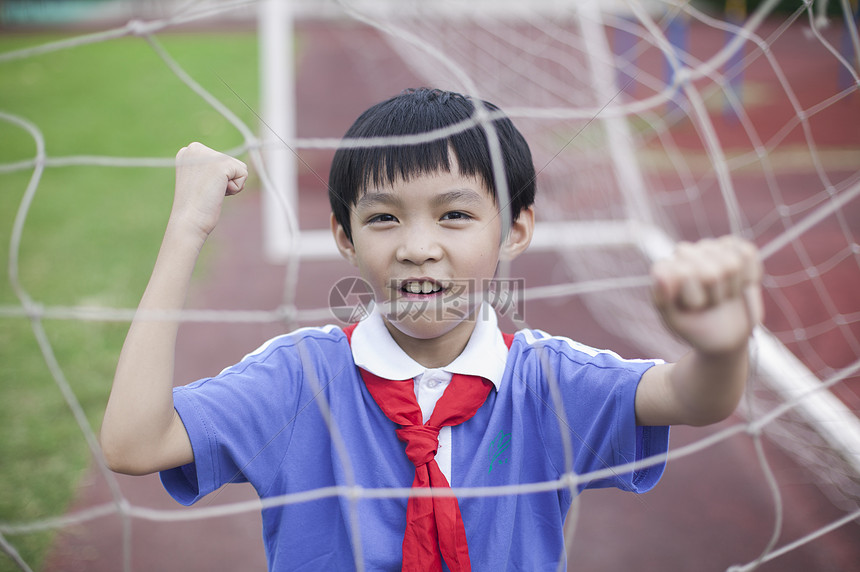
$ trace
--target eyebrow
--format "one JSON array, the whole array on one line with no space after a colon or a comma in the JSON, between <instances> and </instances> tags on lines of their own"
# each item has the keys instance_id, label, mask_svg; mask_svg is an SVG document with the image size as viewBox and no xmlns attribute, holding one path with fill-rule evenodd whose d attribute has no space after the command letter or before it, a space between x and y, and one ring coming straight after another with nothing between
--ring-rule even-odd
<instances>
[{"instance_id":1,"label":"eyebrow","mask_svg":"<svg viewBox=\"0 0 860 572\"><path fill-rule=\"evenodd\" d=\"M402 199L396 195L391 193L375 192L373 193L364 193L361 197L355 204L355 209L368 208L373 208L377 206L400 206L402 203Z\"/></svg>"},{"instance_id":2,"label":"eyebrow","mask_svg":"<svg viewBox=\"0 0 860 572\"><path fill-rule=\"evenodd\" d=\"M469 205L478 205L481 201L481 194L474 190L467 188L462 189L455 189L435 196L432 201L432 205L437 207L447 205L453 203L463 203Z\"/></svg>"}]
</instances>

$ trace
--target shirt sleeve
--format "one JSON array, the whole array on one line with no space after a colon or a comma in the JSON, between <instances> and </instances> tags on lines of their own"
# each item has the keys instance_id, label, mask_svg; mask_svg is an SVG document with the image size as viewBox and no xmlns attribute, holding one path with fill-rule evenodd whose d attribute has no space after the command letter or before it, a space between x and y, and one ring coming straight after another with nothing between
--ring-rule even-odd
<instances>
[{"instance_id":1,"label":"shirt sleeve","mask_svg":"<svg viewBox=\"0 0 860 572\"><path fill-rule=\"evenodd\" d=\"M286 456L294 429L294 420L301 406L306 371L322 371L320 344L331 353L331 336L320 335L284 336L271 340L237 364L226 369L218 375L173 389L174 406L184 425L192 446L194 461L184 466L162 471L160 475L163 486L174 499L188 506L226 483L250 481L255 487L265 487Z\"/></svg>"},{"instance_id":2,"label":"shirt sleeve","mask_svg":"<svg viewBox=\"0 0 860 572\"><path fill-rule=\"evenodd\" d=\"M244 415L236 409L236 392L243 381L234 375L223 373L217 377L198 381L192 384L174 389L174 406L185 426L194 454L194 461L186 465L160 472L162 484L174 499L181 504L190 505L229 482L242 482L247 480L242 471L241 463L237 458L240 454L239 444L235 442L233 426L237 425L238 417Z\"/></svg>"},{"instance_id":3,"label":"shirt sleeve","mask_svg":"<svg viewBox=\"0 0 860 572\"><path fill-rule=\"evenodd\" d=\"M551 461L560 474L572 471L584 478L579 489L613 487L639 493L648 491L658 482L665 469L665 455L668 450L669 427L637 426L635 416L635 396L642 374L659 361L647 360L625 360L611 352L593 349L564 338L548 338L534 342L534 365L542 370L542 406L552 411L543 413L543 435ZM632 470L624 465L647 460L644 466Z\"/></svg>"}]
</instances>

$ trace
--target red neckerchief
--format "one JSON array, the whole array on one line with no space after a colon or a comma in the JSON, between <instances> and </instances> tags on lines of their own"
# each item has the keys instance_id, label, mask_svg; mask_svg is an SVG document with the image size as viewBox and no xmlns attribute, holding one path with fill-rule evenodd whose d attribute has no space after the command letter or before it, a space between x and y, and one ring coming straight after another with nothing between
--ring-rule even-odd
<instances>
[{"instance_id":1,"label":"red neckerchief","mask_svg":"<svg viewBox=\"0 0 860 572\"><path fill-rule=\"evenodd\" d=\"M388 418L400 427L396 430L398 438L406 443L406 454L416 469L412 487L451 488L449 483L435 461L439 432L442 427L457 425L471 418L486 400L493 383L478 376L453 374L449 385L438 401L426 424L422 422L422 414L415 395L413 380L387 380L360 368L360 374L373 398ZM452 572L465 572L471 570L465 530L456 497L414 497L409 498L407 506L407 523L402 547L403 551L402 571L411 572L442 571L442 557ZM357 324L343 328L349 342ZM506 346L510 348L514 335L502 333Z\"/></svg>"}]
</instances>

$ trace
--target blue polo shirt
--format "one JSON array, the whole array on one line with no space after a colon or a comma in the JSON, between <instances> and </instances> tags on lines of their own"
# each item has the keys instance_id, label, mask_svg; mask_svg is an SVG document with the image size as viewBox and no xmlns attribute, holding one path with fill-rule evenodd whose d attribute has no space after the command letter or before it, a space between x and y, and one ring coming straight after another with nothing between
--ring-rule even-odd
<instances>
[{"instance_id":1,"label":"blue polo shirt","mask_svg":"<svg viewBox=\"0 0 860 572\"><path fill-rule=\"evenodd\" d=\"M451 429L450 483L452 487L486 487L552 482L569 472L587 476L578 486L520 495L461 497L459 502L474 567L482 569L555 570L564 553L562 526L573 496L585 487L613 487L642 493L655 485L664 470L663 462L626 474L607 469L668 451L668 427L636 427L634 401L637 384L652 361L629 361L538 330L521 330L515 336L498 383L473 418ZM191 440L195 462L160 474L165 487L178 502L189 505L228 482L250 482L263 499L338 485L357 485L369 489L410 488L415 468L407 459L392 422L385 417L364 386L345 336L338 327L304 328L272 340L219 375L174 390L174 402ZM399 570L407 499L329 497L263 509L263 533L270 570L350 570L360 557L368 570ZM586 475L601 470L594 479Z\"/></svg>"}]
</instances>

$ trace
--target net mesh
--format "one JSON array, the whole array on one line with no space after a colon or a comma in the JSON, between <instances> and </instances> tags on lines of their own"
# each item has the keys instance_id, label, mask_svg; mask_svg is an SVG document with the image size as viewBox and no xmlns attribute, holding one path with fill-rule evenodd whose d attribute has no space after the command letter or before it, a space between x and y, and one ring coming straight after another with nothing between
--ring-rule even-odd
<instances>
[{"instance_id":1,"label":"net mesh","mask_svg":"<svg viewBox=\"0 0 860 572\"><path fill-rule=\"evenodd\" d=\"M343 23L377 31L377 36L351 36L351 62L380 98L400 91L406 78L492 100L510 115L530 143L538 171L540 231L534 247L559 257L551 276L532 277L525 299L550 305L576 298L605 330L645 354L673 359L683 348L663 331L649 304L647 268L675 242L735 232L758 243L765 261L766 329L753 352L757 373L742 410L745 421L674 452L679 457L695 453L747 431L758 449L760 432L789 451L845 515L799 540L776 548L780 523L760 558L737 569L748 569L786 553L860 517L860 442L850 440L860 405L860 297L860 246L857 239L860 172L858 45L854 13L827 21L814 4L799 4L794 12L776 11L776 2L765 2L745 19L733 14L713 16L683 2L626 2L602 11L592 2L471 3L411 2L297 3L298 14L314 25L333 24L332 41ZM18 302L0 307L0 318L29 317L44 359L100 465L97 441L44 328L45 319L128 321L131 309L55 305L36 300L18 281L20 242L29 209L45 172L62 165L165 167L172 160L135 157L53 156L47 152L42 126L0 109L0 119L28 132L35 143L35 158L2 163L1 172L33 171L10 235L8 278ZM270 185L260 156L261 138L186 73L159 44L157 34L191 22L217 25L256 4L248 1L151 5L159 11L118 27L0 55L0 65L125 36L139 36L178 78L239 130L245 142L231 153L248 153L265 187ZM0 547L21 569L29 569L14 547L17 535L89 523L108 514L120 514L124 525L124 566L130 568L131 522L208 518L260 510L252 500L185 512L161 511L131 503L102 466L114 499L92 508L38 521L0 523ZM289 261L286 294L276 310L189 310L181 315L188 323L318 323L329 316L327 309L299 297L291 285L307 266L298 258ZM310 130L287 144L312 172L317 152L327 153L339 144L336 133L320 133ZM321 490L297 497L267 499L266 503L295 502L332 494L362 495L356 490ZM840 419L847 438L835 439L821 423L822 415ZM779 506L780 493L762 456L762 474ZM391 71L389 49L407 65L407 71ZM779 384L786 379L806 379L806 385ZM537 487L572 487L566 480ZM812 69L820 80L806 81ZM784 356L771 365L771 353ZM510 493L528 494L529 486Z\"/></svg>"}]
</instances>

